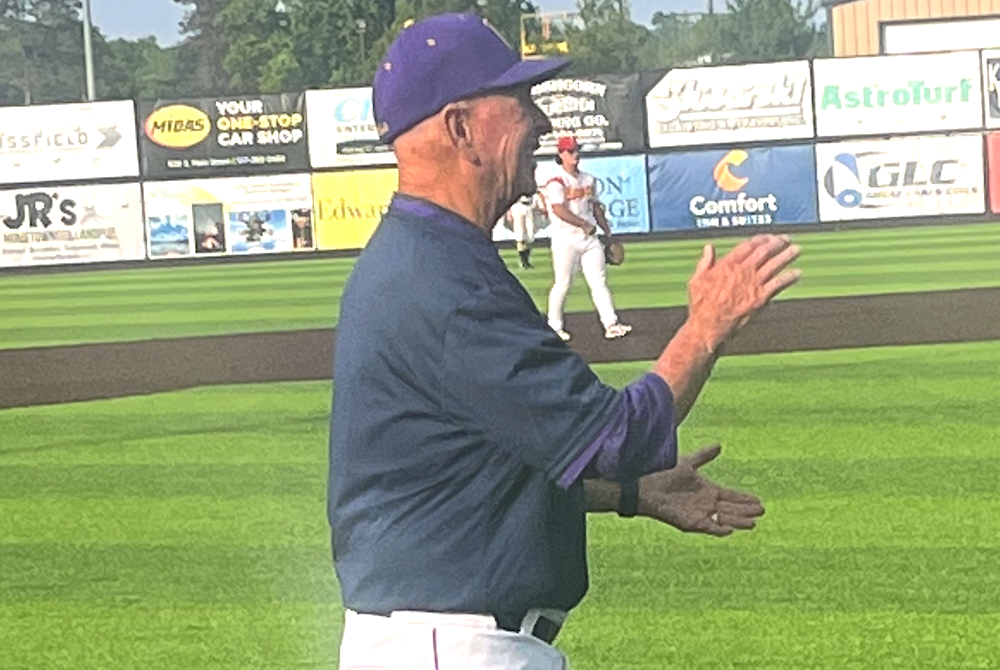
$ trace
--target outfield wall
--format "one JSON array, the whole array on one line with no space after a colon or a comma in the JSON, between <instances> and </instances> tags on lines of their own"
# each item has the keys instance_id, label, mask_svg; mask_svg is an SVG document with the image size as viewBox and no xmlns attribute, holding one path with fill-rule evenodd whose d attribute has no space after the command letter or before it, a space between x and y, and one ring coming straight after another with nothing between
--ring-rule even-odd
<instances>
[{"instance_id":1,"label":"outfield wall","mask_svg":"<svg viewBox=\"0 0 1000 670\"><path fill-rule=\"evenodd\" d=\"M594 173L616 235L709 235L746 226L861 226L987 220L1000 212L1000 49L925 54L806 60L548 80L534 87L532 96L554 127L541 141L536 179L543 185L556 168L553 159L557 137L572 133L581 145L584 169ZM0 268L356 250L365 247L398 184L394 155L378 137L372 113L370 87L271 95L133 102L119 101L0 109L0 264ZM500 219L493 235L499 243L512 239L509 220ZM538 210L538 238L548 237L548 217Z\"/></svg>"}]
</instances>

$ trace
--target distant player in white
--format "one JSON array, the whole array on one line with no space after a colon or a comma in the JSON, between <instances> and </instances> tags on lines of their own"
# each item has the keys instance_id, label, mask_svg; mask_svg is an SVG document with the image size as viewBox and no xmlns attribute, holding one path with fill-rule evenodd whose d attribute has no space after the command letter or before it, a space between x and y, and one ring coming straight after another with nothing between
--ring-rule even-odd
<instances>
[{"instance_id":1,"label":"distant player in white","mask_svg":"<svg viewBox=\"0 0 1000 670\"><path fill-rule=\"evenodd\" d=\"M544 195L550 218L551 247L554 273L554 284L549 295L548 314L549 326L566 342L571 336L564 328L564 304L576 270L580 267L590 288L592 300L605 331L605 338L612 339L623 337L632 330L631 326L619 323L607 285L604 247L596 234L598 226L611 241L611 231L601 206L595 195L595 177L579 169L579 147L574 137L561 137L557 143L559 170L544 186Z\"/></svg>"},{"instance_id":2,"label":"distant player in white","mask_svg":"<svg viewBox=\"0 0 1000 670\"><path fill-rule=\"evenodd\" d=\"M537 193L532 196L523 196L511 206L508 212L508 216L512 224L512 228L519 257L519 264L521 269L534 269L530 261L530 254L535 234L535 207L538 202L538 197Z\"/></svg>"}]
</instances>

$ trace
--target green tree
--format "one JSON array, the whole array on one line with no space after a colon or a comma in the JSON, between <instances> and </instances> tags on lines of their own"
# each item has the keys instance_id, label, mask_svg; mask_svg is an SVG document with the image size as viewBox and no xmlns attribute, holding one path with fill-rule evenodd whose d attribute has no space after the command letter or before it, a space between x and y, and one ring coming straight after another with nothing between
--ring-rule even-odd
<instances>
[{"instance_id":1,"label":"green tree","mask_svg":"<svg viewBox=\"0 0 1000 670\"><path fill-rule=\"evenodd\" d=\"M566 31L570 57L574 58L569 73L577 75L589 75L609 73L627 73L639 70L642 63L641 55L652 37L649 29L632 21L627 0L579 0L578 7L582 27L570 27Z\"/></svg>"},{"instance_id":2,"label":"green tree","mask_svg":"<svg viewBox=\"0 0 1000 670\"><path fill-rule=\"evenodd\" d=\"M181 30L185 37L178 55L178 66L186 76L185 91L188 96L204 96L228 93L230 89L223 65L227 51L227 46L223 40L220 16L229 0L173 0L186 8L185 16L181 23Z\"/></svg>"},{"instance_id":3,"label":"green tree","mask_svg":"<svg viewBox=\"0 0 1000 670\"><path fill-rule=\"evenodd\" d=\"M1 0L0 5L0 83L0 102L7 104L24 104L78 101L84 99L83 39L79 0Z\"/></svg>"},{"instance_id":4,"label":"green tree","mask_svg":"<svg viewBox=\"0 0 1000 670\"><path fill-rule=\"evenodd\" d=\"M159 46L153 36L136 40L117 39L109 42L103 40L95 41L96 79L98 97L105 99L119 99L150 100L159 98L182 97L186 95L178 67L179 47L165 48Z\"/></svg>"},{"instance_id":5,"label":"green tree","mask_svg":"<svg viewBox=\"0 0 1000 670\"><path fill-rule=\"evenodd\" d=\"M730 19L722 24L721 35L728 52L725 61L733 63L764 62L801 58L814 56L825 47L825 35L814 22L815 15L821 7L820 1L811 0L728 0Z\"/></svg>"}]
</instances>

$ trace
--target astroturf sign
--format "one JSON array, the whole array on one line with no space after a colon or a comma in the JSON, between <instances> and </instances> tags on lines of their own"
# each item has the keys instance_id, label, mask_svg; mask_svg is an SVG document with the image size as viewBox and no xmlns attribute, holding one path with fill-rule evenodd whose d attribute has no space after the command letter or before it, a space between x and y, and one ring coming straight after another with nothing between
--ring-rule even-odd
<instances>
[{"instance_id":1,"label":"astroturf sign","mask_svg":"<svg viewBox=\"0 0 1000 670\"><path fill-rule=\"evenodd\" d=\"M371 87L306 91L305 97L306 113L309 125L308 145L311 167L317 169L370 165L395 165L395 156L388 145L381 140L377 131L373 113Z\"/></svg>"},{"instance_id":2,"label":"astroturf sign","mask_svg":"<svg viewBox=\"0 0 1000 670\"><path fill-rule=\"evenodd\" d=\"M815 168L812 145L792 145L786 146L743 148L738 147L648 156L652 227L653 231L804 223L817 222Z\"/></svg>"},{"instance_id":3,"label":"astroturf sign","mask_svg":"<svg viewBox=\"0 0 1000 670\"><path fill-rule=\"evenodd\" d=\"M983 139L977 134L945 136L928 136L818 144L816 148L820 219L824 221L934 216L961 214L981 214L986 210L983 168Z\"/></svg>"},{"instance_id":4,"label":"astroturf sign","mask_svg":"<svg viewBox=\"0 0 1000 670\"><path fill-rule=\"evenodd\" d=\"M138 177L139 169L134 105L130 100L76 104L0 108L0 184L26 184L65 181L83 181Z\"/></svg>"},{"instance_id":5,"label":"astroturf sign","mask_svg":"<svg viewBox=\"0 0 1000 670\"><path fill-rule=\"evenodd\" d=\"M308 174L144 182L143 188L149 259L157 259L194 256L242 255L310 250L315 247L313 231L311 182Z\"/></svg>"},{"instance_id":6,"label":"astroturf sign","mask_svg":"<svg viewBox=\"0 0 1000 670\"><path fill-rule=\"evenodd\" d=\"M815 101L816 129L819 137L834 137L973 129L982 128L982 94L979 53L971 51L933 54L826 59L818 59L813 62Z\"/></svg>"},{"instance_id":7,"label":"astroturf sign","mask_svg":"<svg viewBox=\"0 0 1000 670\"><path fill-rule=\"evenodd\" d=\"M139 183L124 184L82 184L53 187L40 186L0 191L0 267L13 267L140 260L145 259L141 194Z\"/></svg>"},{"instance_id":8,"label":"astroturf sign","mask_svg":"<svg viewBox=\"0 0 1000 670\"><path fill-rule=\"evenodd\" d=\"M238 97L164 100L142 106L141 158L143 175L156 178L204 176L303 171L308 169L306 126L303 93Z\"/></svg>"},{"instance_id":9,"label":"astroturf sign","mask_svg":"<svg viewBox=\"0 0 1000 670\"><path fill-rule=\"evenodd\" d=\"M582 152L599 151L642 151L644 144L642 129L642 94L639 83L639 75L599 75L579 78L568 77L551 79L532 86L531 98L548 118L553 130L540 137L538 155L555 154L558 138L571 135L577 139Z\"/></svg>"},{"instance_id":10,"label":"astroturf sign","mask_svg":"<svg viewBox=\"0 0 1000 670\"><path fill-rule=\"evenodd\" d=\"M809 64L806 60L789 62L710 67L671 70L652 88L645 98L649 141L652 148L677 146L813 138L812 92Z\"/></svg>"}]
</instances>

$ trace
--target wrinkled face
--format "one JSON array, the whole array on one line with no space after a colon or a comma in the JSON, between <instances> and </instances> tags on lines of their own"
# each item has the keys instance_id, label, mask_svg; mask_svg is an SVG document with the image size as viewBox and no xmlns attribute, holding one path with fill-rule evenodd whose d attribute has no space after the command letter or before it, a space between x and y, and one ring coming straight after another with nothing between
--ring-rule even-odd
<instances>
[{"instance_id":1,"label":"wrinkled face","mask_svg":"<svg viewBox=\"0 0 1000 670\"><path fill-rule=\"evenodd\" d=\"M476 132L481 140L477 144L484 163L498 180L500 203L504 208L514 203L518 197L534 193L536 188L534 172L536 163L534 156L540 137L551 130L550 122L543 112L535 105L530 96L530 87L524 86L494 93L479 99L476 111Z\"/></svg>"}]
</instances>

